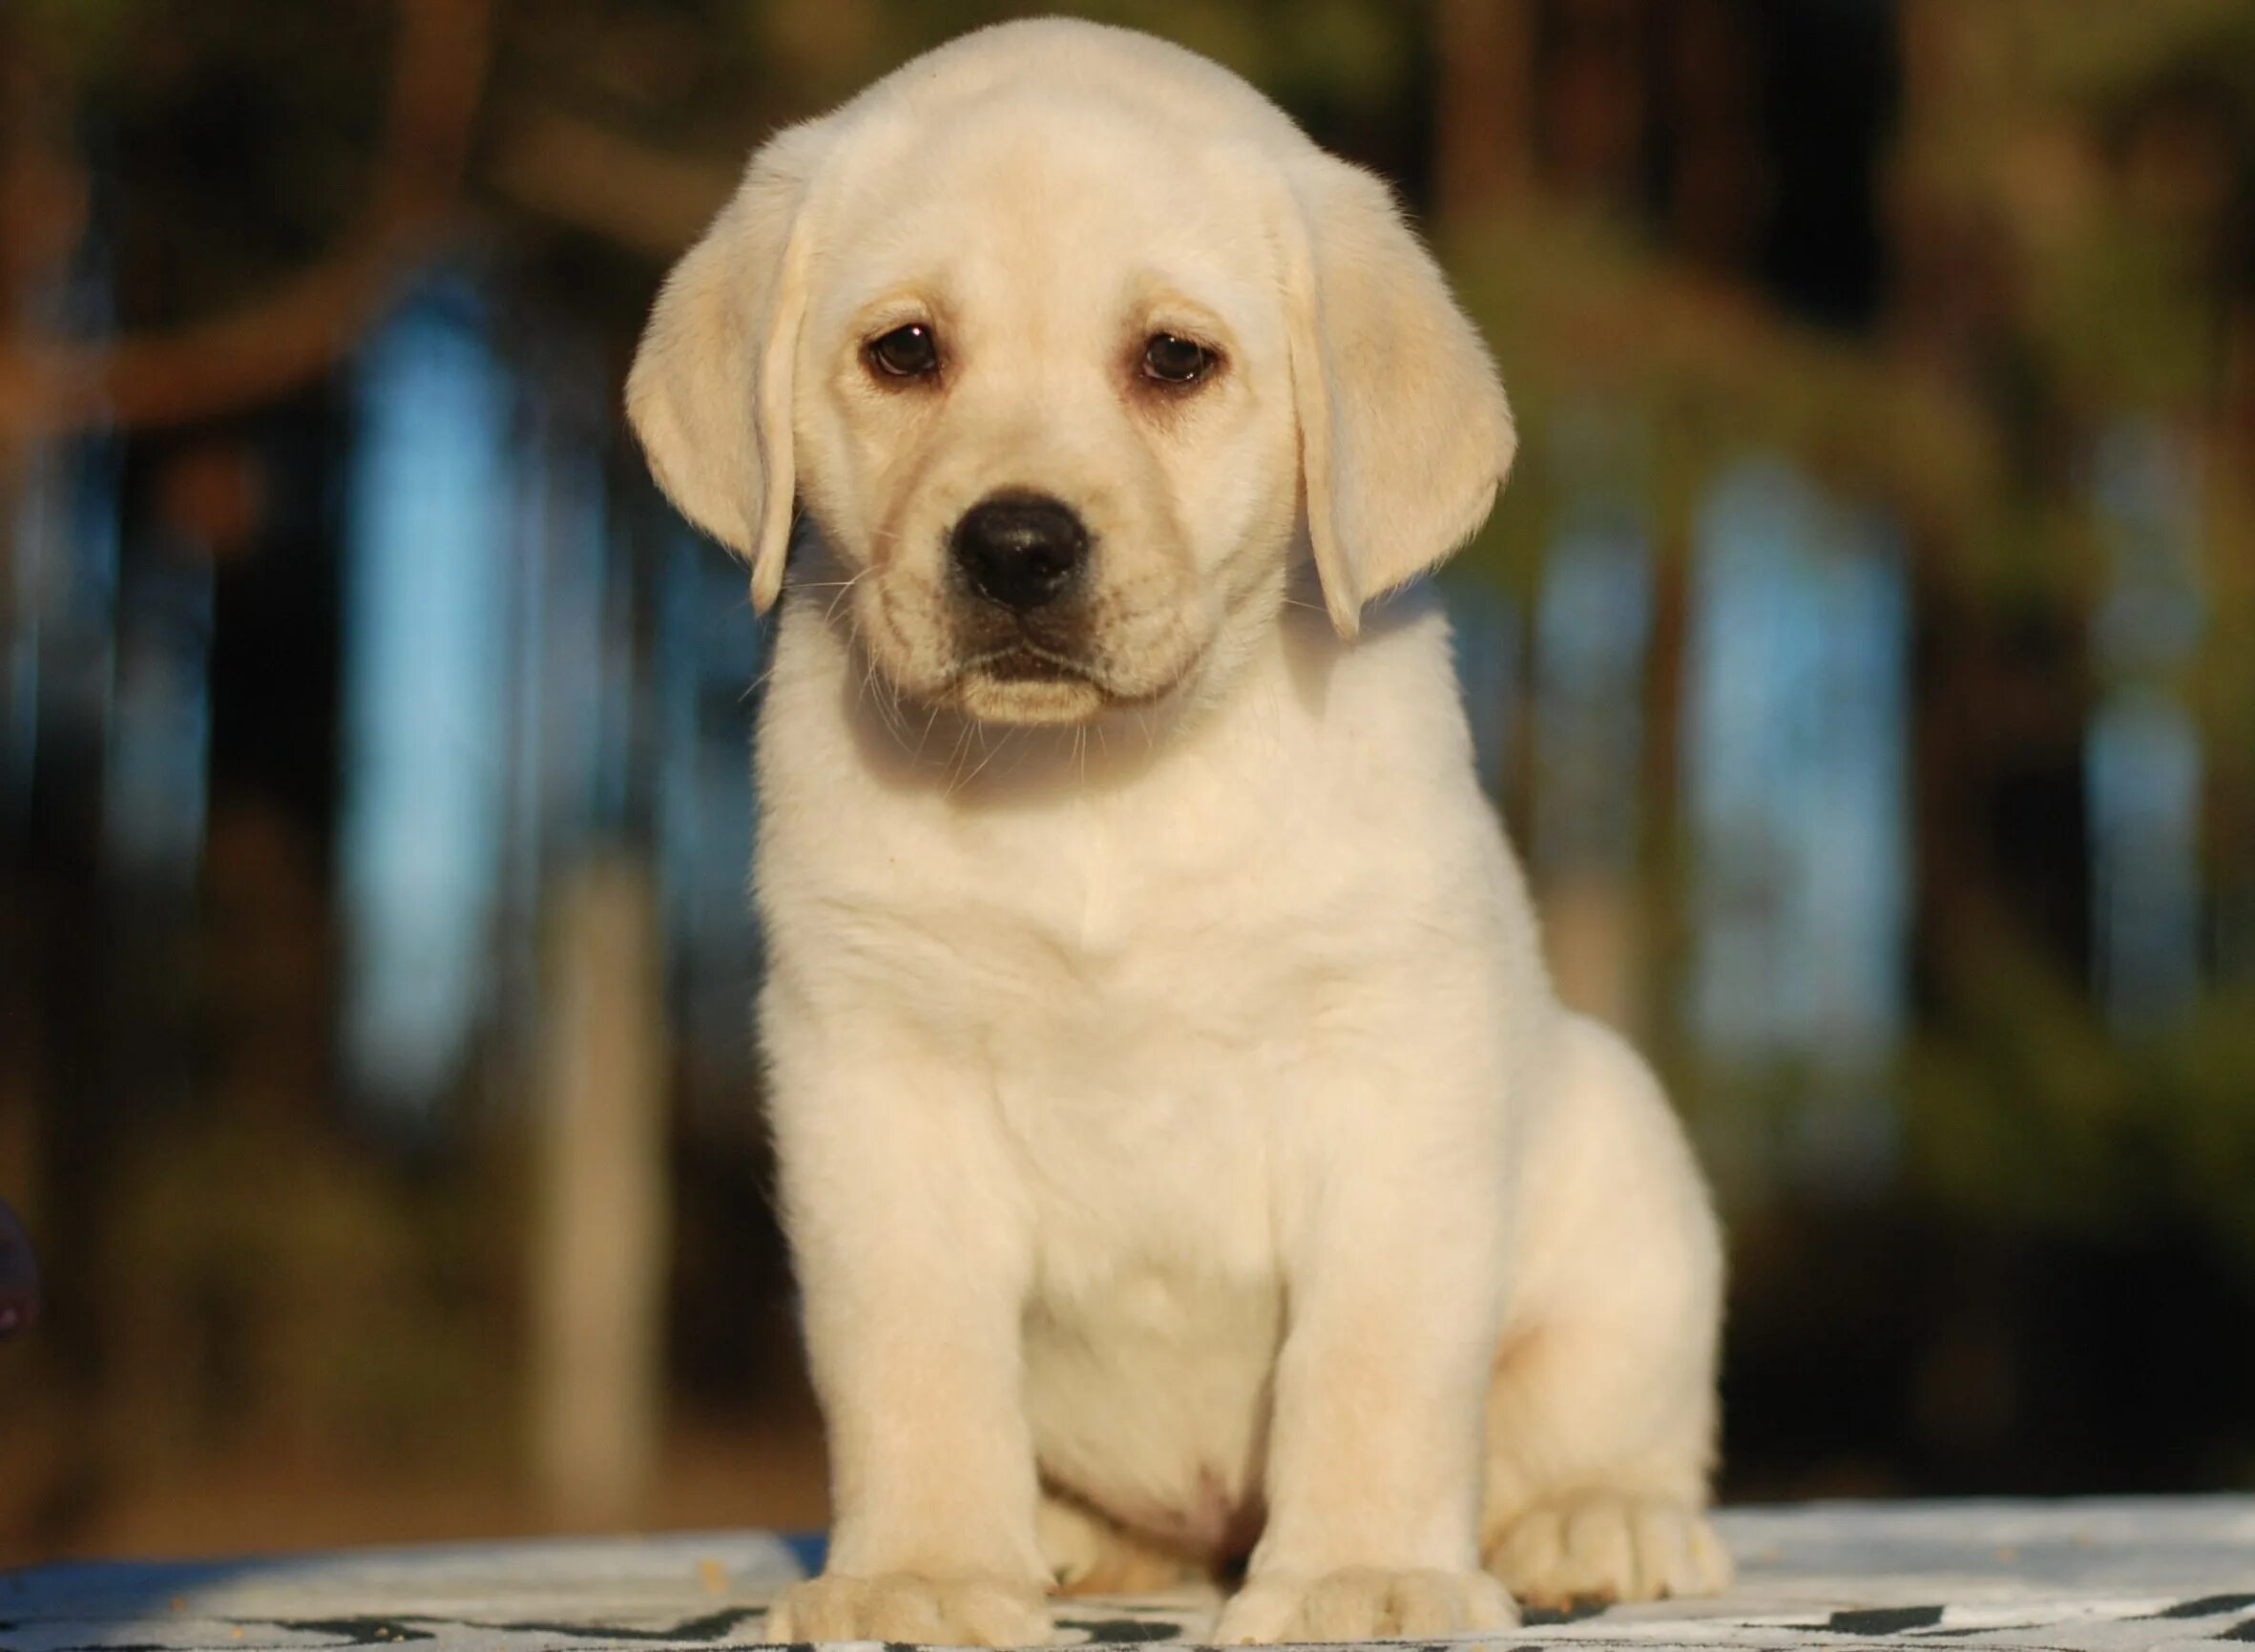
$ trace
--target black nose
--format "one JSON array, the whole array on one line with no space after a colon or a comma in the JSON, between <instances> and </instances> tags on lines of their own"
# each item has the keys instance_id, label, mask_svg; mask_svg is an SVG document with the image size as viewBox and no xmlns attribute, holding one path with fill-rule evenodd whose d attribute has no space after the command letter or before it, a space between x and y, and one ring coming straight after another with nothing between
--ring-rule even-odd
<instances>
[{"instance_id":1,"label":"black nose","mask_svg":"<svg viewBox=\"0 0 2255 1652\"><path fill-rule=\"evenodd\" d=\"M1034 494L992 495L964 513L950 537L951 553L972 589L989 599L1015 611L1032 610L1054 600L1065 592L1087 560L1090 537L1077 513L1059 500Z\"/></svg>"}]
</instances>

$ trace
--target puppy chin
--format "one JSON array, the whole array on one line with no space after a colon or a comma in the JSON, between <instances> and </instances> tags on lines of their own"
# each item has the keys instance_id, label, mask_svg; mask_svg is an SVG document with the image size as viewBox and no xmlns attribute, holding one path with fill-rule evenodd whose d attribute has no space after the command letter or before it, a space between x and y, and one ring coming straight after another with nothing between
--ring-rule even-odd
<instances>
[{"instance_id":1,"label":"puppy chin","mask_svg":"<svg viewBox=\"0 0 2255 1652\"><path fill-rule=\"evenodd\" d=\"M1061 677L1036 680L1001 678L974 671L956 683L954 698L961 712L980 721L1011 725L1065 725L1087 721L1112 703L1112 697L1086 679Z\"/></svg>"}]
</instances>

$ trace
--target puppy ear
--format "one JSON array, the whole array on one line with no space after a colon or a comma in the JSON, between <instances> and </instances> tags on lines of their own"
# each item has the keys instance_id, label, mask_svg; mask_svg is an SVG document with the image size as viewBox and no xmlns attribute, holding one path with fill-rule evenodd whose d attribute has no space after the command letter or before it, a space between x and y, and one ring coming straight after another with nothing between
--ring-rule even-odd
<instances>
[{"instance_id":1,"label":"puppy ear","mask_svg":"<svg viewBox=\"0 0 2255 1652\"><path fill-rule=\"evenodd\" d=\"M755 155L738 190L702 239L677 263L658 295L627 381L627 413L661 490L691 521L750 562L753 608L764 613L782 587L794 499L793 366L805 296L808 232L804 208L811 172L822 146L816 123L778 134Z\"/></svg>"},{"instance_id":2,"label":"puppy ear","mask_svg":"<svg viewBox=\"0 0 2255 1652\"><path fill-rule=\"evenodd\" d=\"M1484 342L1452 299L1438 266L1404 221L1386 184L1367 172L1326 155L1303 164L1291 178L1292 206L1284 228L1289 350L1309 535L1328 611L1342 638L1356 636L1364 603L1443 560L1483 522L1512 464L1516 439L1503 388Z\"/></svg>"}]
</instances>

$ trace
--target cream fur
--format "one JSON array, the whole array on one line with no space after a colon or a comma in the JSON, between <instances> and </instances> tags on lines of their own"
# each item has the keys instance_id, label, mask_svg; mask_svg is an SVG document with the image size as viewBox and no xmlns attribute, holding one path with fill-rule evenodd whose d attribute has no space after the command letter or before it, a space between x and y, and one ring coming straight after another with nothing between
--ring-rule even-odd
<instances>
[{"instance_id":1,"label":"cream fur","mask_svg":"<svg viewBox=\"0 0 2255 1652\"><path fill-rule=\"evenodd\" d=\"M1664 1098L1627 1047L1555 1001L1520 875L1475 782L1442 617L1424 596L1365 605L1444 556L1479 523L1511 462L1512 424L1489 357L1379 183L1324 154L1234 75L1161 41L1053 20L981 31L922 58L755 157L742 191L661 294L630 385L630 411L662 484L689 515L752 560L756 600L777 592L793 493L806 511L762 720L757 893L771 953L762 1009L784 1217L804 1292L807 1346L829 1431L836 1516L829 1573L783 1600L770 1637L1013 1643L1047 1638L1046 1586L1137 1587L1253 1548L1222 1640L1320 1640L1494 1627L1514 1601L1713 1589L1728 1567L1702 1515L1714 1443L1721 1251L1704 1191ZM1096 541L1086 654L1069 681L1007 680L964 659L944 542L965 509L1000 488L1037 488L1077 510ZM1219 347L1223 368L1192 393L1155 399L1128 366L1149 331L1189 332ZM947 369L910 390L873 378L863 344L909 319L936 328Z\"/></svg>"}]
</instances>

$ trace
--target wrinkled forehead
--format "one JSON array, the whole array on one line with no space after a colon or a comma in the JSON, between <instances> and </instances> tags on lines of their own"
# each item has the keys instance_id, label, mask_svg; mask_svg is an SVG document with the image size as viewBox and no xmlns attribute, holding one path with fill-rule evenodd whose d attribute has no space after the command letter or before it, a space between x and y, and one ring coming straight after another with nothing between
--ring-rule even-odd
<instances>
[{"instance_id":1,"label":"wrinkled forehead","mask_svg":"<svg viewBox=\"0 0 2255 1652\"><path fill-rule=\"evenodd\" d=\"M1278 286L1269 201L1277 188L1263 160L1246 148L1160 130L1128 113L1019 96L962 111L946 120L878 135L847 156L825 194L819 311L838 324L895 296L913 294L958 317L1033 328L1109 327L1125 316L1175 304L1208 311L1231 330L1257 337L1276 328Z\"/></svg>"}]
</instances>

